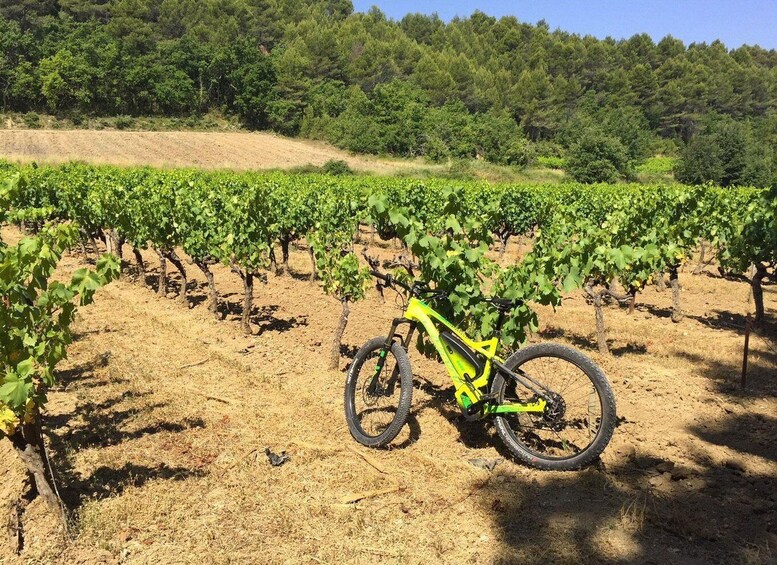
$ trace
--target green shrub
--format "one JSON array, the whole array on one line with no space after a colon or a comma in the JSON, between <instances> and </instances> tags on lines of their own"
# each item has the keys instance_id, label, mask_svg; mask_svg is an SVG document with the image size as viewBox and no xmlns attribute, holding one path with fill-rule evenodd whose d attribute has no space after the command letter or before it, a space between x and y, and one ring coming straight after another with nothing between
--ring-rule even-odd
<instances>
[{"instance_id":1,"label":"green shrub","mask_svg":"<svg viewBox=\"0 0 777 565\"><path fill-rule=\"evenodd\" d=\"M579 141L572 146L566 169L573 179L582 183L615 182L621 178L631 176L626 149L618 139L607 135L600 131L592 129L586 132L580 137Z\"/></svg>"},{"instance_id":2,"label":"green shrub","mask_svg":"<svg viewBox=\"0 0 777 565\"><path fill-rule=\"evenodd\" d=\"M695 185L711 182L719 185L724 173L721 152L716 137L709 135L697 135L691 139L682 152L680 159L677 163L674 171L676 179L683 183Z\"/></svg>"},{"instance_id":3,"label":"green shrub","mask_svg":"<svg viewBox=\"0 0 777 565\"><path fill-rule=\"evenodd\" d=\"M323 173L330 175L336 176L353 175L354 173L348 163L342 160L330 160L325 163L321 169Z\"/></svg>"},{"instance_id":4,"label":"green shrub","mask_svg":"<svg viewBox=\"0 0 777 565\"><path fill-rule=\"evenodd\" d=\"M540 167L554 169L564 169L566 166L566 161L563 157L553 156L540 156L536 158L536 162Z\"/></svg>"},{"instance_id":5,"label":"green shrub","mask_svg":"<svg viewBox=\"0 0 777 565\"><path fill-rule=\"evenodd\" d=\"M454 159L452 162L448 170L440 176L444 178L459 180L471 180L475 178L474 172L473 161L469 159Z\"/></svg>"},{"instance_id":6,"label":"green shrub","mask_svg":"<svg viewBox=\"0 0 777 565\"><path fill-rule=\"evenodd\" d=\"M42 127L42 123L40 117L37 113L33 112L27 112L23 117L23 121L26 126L31 129L38 129Z\"/></svg>"},{"instance_id":7,"label":"green shrub","mask_svg":"<svg viewBox=\"0 0 777 565\"><path fill-rule=\"evenodd\" d=\"M135 125L135 119L129 116L117 116L114 123L116 128L122 130L127 129Z\"/></svg>"},{"instance_id":8,"label":"green shrub","mask_svg":"<svg viewBox=\"0 0 777 565\"><path fill-rule=\"evenodd\" d=\"M84 114L78 110L74 110L69 113L68 117L72 124L76 126L82 125L86 119Z\"/></svg>"},{"instance_id":9,"label":"green shrub","mask_svg":"<svg viewBox=\"0 0 777 565\"><path fill-rule=\"evenodd\" d=\"M428 139L424 148L424 155L431 161L437 163L442 162L448 159L450 154L447 144L438 137L435 136Z\"/></svg>"},{"instance_id":10,"label":"green shrub","mask_svg":"<svg viewBox=\"0 0 777 565\"><path fill-rule=\"evenodd\" d=\"M640 173L660 175L668 175L672 173L677 164L677 159L673 157L661 156L653 156L637 167L637 172Z\"/></svg>"},{"instance_id":11,"label":"green shrub","mask_svg":"<svg viewBox=\"0 0 777 565\"><path fill-rule=\"evenodd\" d=\"M522 168L526 167L534 161L534 149L531 143L526 139L521 137L517 137L510 140L507 144L504 150L504 162L509 165L516 166Z\"/></svg>"}]
</instances>

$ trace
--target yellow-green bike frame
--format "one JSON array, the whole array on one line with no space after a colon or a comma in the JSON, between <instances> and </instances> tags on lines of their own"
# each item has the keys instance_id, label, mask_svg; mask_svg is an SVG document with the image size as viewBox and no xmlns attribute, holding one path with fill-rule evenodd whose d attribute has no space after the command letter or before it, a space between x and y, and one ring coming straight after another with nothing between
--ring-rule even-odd
<instances>
[{"instance_id":1,"label":"yellow-green bike frame","mask_svg":"<svg viewBox=\"0 0 777 565\"><path fill-rule=\"evenodd\" d=\"M485 415L522 412L543 412L547 403L543 396L547 389L526 375L514 373L504 366L504 361L496 355L500 340L498 336L482 341L475 341L470 338L427 304L415 297L411 297L402 318L395 319L377 367L376 377L381 370L385 356L394 340L398 338L407 350L414 328L420 324L443 361L455 387L455 397L459 406L466 415L472 416L476 414ZM492 380L494 366L531 390L535 391L535 399L527 403L511 403L497 404L488 394L488 388ZM472 364L464 357L446 345L440 335L437 325L442 325L456 336L470 349L485 358L485 367L477 377ZM410 329L405 337L395 333L400 324L410 324Z\"/></svg>"}]
</instances>

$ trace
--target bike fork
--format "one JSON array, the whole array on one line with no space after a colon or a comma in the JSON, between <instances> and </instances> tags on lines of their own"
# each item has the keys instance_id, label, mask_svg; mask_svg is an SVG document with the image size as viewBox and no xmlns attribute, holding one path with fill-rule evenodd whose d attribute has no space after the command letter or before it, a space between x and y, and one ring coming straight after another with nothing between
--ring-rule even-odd
<instances>
[{"instance_id":1,"label":"bike fork","mask_svg":"<svg viewBox=\"0 0 777 565\"><path fill-rule=\"evenodd\" d=\"M407 352L412 335L416 327L416 322L405 318L395 318L393 321L385 343L379 355L378 361L375 368L375 372L371 382L367 389L370 394L374 394L378 386L379 375L382 371L389 352L396 339ZM390 378L386 384L385 394L389 396L393 393L399 372L398 364L394 369ZM409 328L406 337L397 332L398 327L403 324L408 324Z\"/></svg>"}]
</instances>

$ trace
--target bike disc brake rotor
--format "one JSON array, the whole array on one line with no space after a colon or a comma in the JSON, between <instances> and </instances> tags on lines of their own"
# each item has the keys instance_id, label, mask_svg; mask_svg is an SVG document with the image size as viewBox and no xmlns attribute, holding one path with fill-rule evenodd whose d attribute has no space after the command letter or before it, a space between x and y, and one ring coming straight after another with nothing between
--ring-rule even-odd
<instances>
[{"instance_id":1,"label":"bike disc brake rotor","mask_svg":"<svg viewBox=\"0 0 777 565\"><path fill-rule=\"evenodd\" d=\"M372 407L376 405L382 397L386 396L386 390L381 385L380 376L378 375L375 385L375 390L372 392L369 391L370 386L374 378L374 374L372 378L366 379L362 387L362 398L366 406Z\"/></svg>"},{"instance_id":2,"label":"bike disc brake rotor","mask_svg":"<svg viewBox=\"0 0 777 565\"><path fill-rule=\"evenodd\" d=\"M543 412L543 419L553 431L562 431L566 426L566 422L563 420L566 413L566 403L560 395L553 393L550 397Z\"/></svg>"}]
</instances>

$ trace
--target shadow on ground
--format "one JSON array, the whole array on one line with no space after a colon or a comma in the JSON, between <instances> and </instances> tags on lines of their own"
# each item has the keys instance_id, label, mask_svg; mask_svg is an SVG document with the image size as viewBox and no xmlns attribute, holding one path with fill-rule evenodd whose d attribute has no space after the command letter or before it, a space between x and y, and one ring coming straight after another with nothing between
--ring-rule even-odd
<instances>
[{"instance_id":1,"label":"shadow on ground","mask_svg":"<svg viewBox=\"0 0 777 565\"><path fill-rule=\"evenodd\" d=\"M563 474L548 474L543 481L511 474L498 479L499 468L477 496L477 500L492 516L497 529L495 535L504 549L497 561L502 563L535 562L539 560L556 563L675 563L679 564L734 563L774 563L777 558L777 495L773 475L753 472L738 462L743 454L756 455L770 461L777 461L777 419L754 416L731 416L712 422L702 422L688 431L704 441L729 447L734 455L721 464L715 464L703 453L690 453L684 461L671 461L638 452L624 455L615 466Z\"/></svg>"},{"instance_id":2,"label":"shadow on ground","mask_svg":"<svg viewBox=\"0 0 777 565\"><path fill-rule=\"evenodd\" d=\"M190 468L162 463L121 462L119 466L101 465L85 475L74 468L76 454L83 449L110 447L156 434L178 434L205 427L205 421L199 418L187 418L177 421L161 420L157 412L165 403L146 401L150 393L126 390L96 401L80 401L74 409L62 414L49 415L44 422L44 433L49 441L49 455L59 484L62 497L67 507L74 511L88 499L100 499L119 494L129 486L139 486L154 480L175 480L203 476L206 472L200 467ZM107 386L113 382L94 372L109 365L110 355L102 354L82 365L60 373L61 387L95 388L100 383Z\"/></svg>"},{"instance_id":3,"label":"shadow on ground","mask_svg":"<svg viewBox=\"0 0 777 565\"><path fill-rule=\"evenodd\" d=\"M544 340L552 340L563 339L569 342L577 348L587 351L598 351L598 346L592 338L561 328L549 325L537 334ZM647 346L643 343L628 342L625 345L613 346L614 339L607 339L611 355L618 357L625 354L648 354Z\"/></svg>"}]
</instances>

